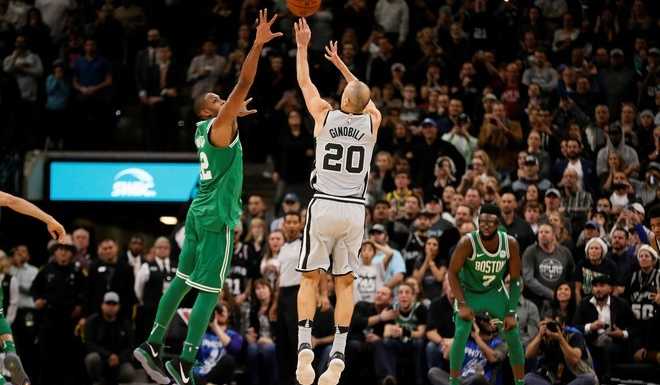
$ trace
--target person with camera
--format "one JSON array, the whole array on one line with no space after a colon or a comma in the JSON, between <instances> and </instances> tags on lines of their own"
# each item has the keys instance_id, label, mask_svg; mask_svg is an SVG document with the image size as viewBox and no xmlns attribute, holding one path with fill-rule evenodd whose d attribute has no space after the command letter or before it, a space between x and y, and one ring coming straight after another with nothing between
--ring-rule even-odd
<instances>
[{"instance_id":1,"label":"person with camera","mask_svg":"<svg viewBox=\"0 0 660 385\"><path fill-rule=\"evenodd\" d=\"M632 324L633 317L630 305L624 300L612 294L611 279L604 274L593 278L591 282L593 296L582 301L577 308L573 323L580 331L584 333L587 344L597 364L597 373L605 384L611 375L614 363L626 362L626 358L630 358L629 349L629 343L630 335L629 328Z\"/></svg>"},{"instance_id":2,"label":"person with camera","mask_svg":"<svg viewBox=\"0 0 660 385\"><path fill-rule=\"evenodd\" d=\"M469 130L471 126L471 121L467 114L461 113L456 118L456 122L450 131L442 136L442 140L449 142L458 150L465 159L467 164L472 158L474 152L478 147L478 139L469 134Z\"/></svg>"},{"instance_id":3,"label":"person with camera","mask_svg":"<svg viewBox=\"0 0 660 385\"><path fill-rule=\"evenodd\" d=\"M519 122L510 120L506 115L505 106L497 100L493 105L491 114L485 114L483 123L479 132L479 147L485 150L493 162L497 170L504 172L513 172L511 165L516 165L516 151L503 151L503 149L516 149L522 142L523 135L521 126Z\"/></svg>"},{"instance_id":4,"label":"person with camera","mask_svg":"<svg viewBox=\"0 0 660 385\"><path fill-rule=\"evenodd\" d=\"M564 317L556 312L545 317L539 324L539 333L528 343L525 355L527 360L539 358L539 365L535 372L527 373L524 379L524 385L597 385L598 381L593 369L593 363L583 335L575 328L566 326Z\"/></svg>"},{"instance_id":5,"label":"person with camera","mask_svg":"<svg viewBox=\"0 0 660 385\"><path fill-rule=\"evenodd\" d=\"M491 319L489 312L479 312L475 317L473 324L472 331L465 347L465 358L462 365L461 374L461 385L471 385L502 384L502 373L500 370L500 363L506 358L507 352L507 348L506 344L498 335L497 320ZM428 378L432 385L449 385L449 373L439 368L435 367L430 369L428 373Z\"/></svg>"}]
</instances>

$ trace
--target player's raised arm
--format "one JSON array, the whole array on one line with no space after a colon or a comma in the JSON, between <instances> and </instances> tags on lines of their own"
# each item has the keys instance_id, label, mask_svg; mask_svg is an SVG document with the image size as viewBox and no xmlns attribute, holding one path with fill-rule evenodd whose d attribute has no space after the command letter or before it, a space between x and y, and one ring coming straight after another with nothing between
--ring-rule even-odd
<instances>
[{"instance_id":1,"label":"player's raised arm","mask_svg":"<svg viewBox=\"0 0 660 385\"><path fill-rule=\"evenodd\" d=\"M350 70L345 64L338 53L338 45L337 41L330 41L328 45L325 48L325 58L331 62L340 72L345 79L347 83L355 81L360 81ZM376 129L380 126L381 118L382 120L381 114L372 100L370 100L364 110L372 116L374 128Z\"/></svg>"},{"instance_id":2,"label":"player's raised arm","mask_svg":"<svg viewBox=\"0 0 660 385\"><path fill-rule=\"evenodd\" d=\"M35 205L24 199L0 191L0 207L8 207L19 213L33 217L41 221L46 224L49 232L53 238L62 241L65 234L65 229L61 224L50 215L43 211Z\"/></svg>"},{"instance_id":3,"label":"player's raised arm","mask_svg":"<svg viewBox=\"0 0 660 385\"><path fill-rule=\"evenodd\" d=\"M323 122L325 115L331 108L330 104L321 98L318 90L312 82L310 76L307 54L307 50L311 35L311 31L304 18L300 18L294 25L294 29L297 48L296 64L297 80L302 92L308 110L314 119L318 126Z\"/></svg>"},{"instance_id":4,"label":"player's raised arm","mask_svg":"<svg viewBox=\"0 0 660 385\"><path fill-rule=\"evenodd\" d=\"M457 245L451 259L448 271L449 284L456 300L458 304L459 315L462 319L471 320L474 316L471 309L467 305L464 295L464 292L460 284L458 276L459 272L461 271L466 260L472 253L472 248L470 240L465 236L463 236Z\"/></svg>"},{"instance_id":5,"label":"player's raised arm","mask_svg":"<svg viewBox=\"0 0 660 385\"><path fill-rule=\"evenodd\" d=\"M247 110L246 105L249 100L245 101L249 90L253 84L262 50L263 46L271 40L277 37L282 36L281 32L272 33L270 29L277 17L275 14L269 22L266 8L259 12L259 16L255 39L253 45L247 55L242 66L237 83L226 101L220 109L212 127L211 138L214 145L223 147L228 146L233 139L235 131L234 122L235 118L239 116L244 116L254 111Z\"/></svg>"}]
</instances>

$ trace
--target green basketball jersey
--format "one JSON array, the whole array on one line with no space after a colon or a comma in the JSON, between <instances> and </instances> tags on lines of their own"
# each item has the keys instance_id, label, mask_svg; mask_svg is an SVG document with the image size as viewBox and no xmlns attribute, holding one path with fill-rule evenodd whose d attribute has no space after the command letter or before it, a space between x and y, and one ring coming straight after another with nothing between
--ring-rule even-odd
<instances>
[{"instance_id":1,"label":"green basketball jersey","mask_svg":"<svg viewBox=\"0 0 660 385\"><path fill-rule=\"evenodd\" d=\"M508 274L509 251L508 242L508 237L506 232L499 230L496 233L499 240L498 250L494 253L488 252L482 243L478 231L471 232L467 235L471 243L473 253L465 262L459 275L460 281L465 289L475 292L484 292L500 288L503 284L504 277Z\"/></svg>"},{"instance_id":2,"label":"green basketball jersey","mask_svg":"<svg viewBox=\"0 0 660 385\"><path fill-rule=\"evenodd\" d=\"M190 210L196 217L200 226L213 231L223 231L224 226L234 227L240 218L242 204L240 200L243 181L243 160L242 149L238 134L231 144L224 148L217 147L210 143L209 135L214 119L198 122L195 135L195 142L200 162L200 185L198 193L191 205Z\"/></svg>"}]
</instances>

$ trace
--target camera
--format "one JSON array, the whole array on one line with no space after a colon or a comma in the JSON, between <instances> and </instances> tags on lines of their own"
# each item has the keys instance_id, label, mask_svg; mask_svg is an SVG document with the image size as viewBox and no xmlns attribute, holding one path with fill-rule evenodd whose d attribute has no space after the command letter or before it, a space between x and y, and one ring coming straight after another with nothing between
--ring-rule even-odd
<instances>
[{"instance_id":1,"label":"camera","mask_svg":"<svg viewBox=\"0 0 660 385\"><path fill-rule=\"evenodd\" d=\"M469 123L470 120L466 113L462 113L458 116L457 121L460 125L463 125Z\"/></svg>"},{"instance_id":2,"label":"camera","mask_svg":"<svg viewBox=\"0 0 660 385\"><path fill-rule=\"evenodd\" d=\"M546 328L550 331L554 333L555 333L559 332L560 328L560 324L558 322L554 321L551 321L546 324Z\"/></svg>"}]
</instances>

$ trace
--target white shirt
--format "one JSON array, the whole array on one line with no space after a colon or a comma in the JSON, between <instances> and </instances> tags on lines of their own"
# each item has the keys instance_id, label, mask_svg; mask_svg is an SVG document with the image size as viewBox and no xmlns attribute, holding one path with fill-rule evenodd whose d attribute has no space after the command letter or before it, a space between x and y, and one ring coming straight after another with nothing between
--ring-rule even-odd
<instances>
[{"instance_id":1,"label":"white shirt","mask_svg":"<svg viewBox=\"0 0 660 385\"><path fill-rule=\"evenodd\" d=\"M609 325L609 328L603 329L598 330L597 334L603 334L610 330L613 326L611 320L611 309L610 305L611 297L608 296L606 304L601 307L598 304L595 297L590 298L590 303L592 303L596 309L598 313L598 320L607 325ZM591 323L585 324L585 332L589 333L591 329ZM623 331L624 338L628 339L628 334L627 329Z\"/></svg>"},{"instance_id":2,"label":"white shirt","mask_svg":"<svg viewBox=\"0 0 660 385\"><path fill-rule=\"evenodd\" d=\"M579 159L574 162L573 162L569 160L569 161L566 168L569 169L575 170L577 174L577 179L578 185L580 190L584 190L584 186L583 182L584 174L580 160Z\"/></svg>"},{"instance_id":3,"label":"white shirt","mask_svg":"<svg viewBox=\"0 0 660 385\"><path fill-rule=\"evenodd\" d=\"M39 271L37 268L27 263L26 263L19 267L13 265L10 270L10 274L16 278L19 292L18 295L18 308L25 309L34 309L34 302L30 290L33 282Z\"/></svg>"},{"instance_id":4,"label":"white shirt","mask_svg":"<svg viewBox=\"0 0 660 385\"><path fill-rule=\"evenodd\" d=\"M299 262L300 253L302 245L302 238L299 238L291 242L286 242L282 247L278 256L280 266L279 287L287 287L300 285L301 277L301 273L296 270Z\"/></svg>"},{"instance_id":5,"label":"white shirt","mask_svg":"<svg viewBox=\"0 0 660 385\"><path fill-rule=\"evenodd\" d=\"M127 261L128 263L133 269L134 276L136 277L141 267L142 256L140 255L134 256L130 250L126 251L127 257Z\"/></svg>"},{"instance_id":6,"label":"white shirt","mask_svg":"<svg viewBox=\"0 0 660 385\"><path fill-rule=\"evenodd\" d=\"M150 277L150 267L148 263L143 263L136 275L134 289L136 296L139 302L142 303L143 299L144 292L144 288L146 284ZM162 258L156 258L156 262L160 271L168 273L172 272L171 267L170 261L169 257L161 259ZM163 282L163 291L165 291L169 285L169 282Z\"/></svg>"}]
</instances>

